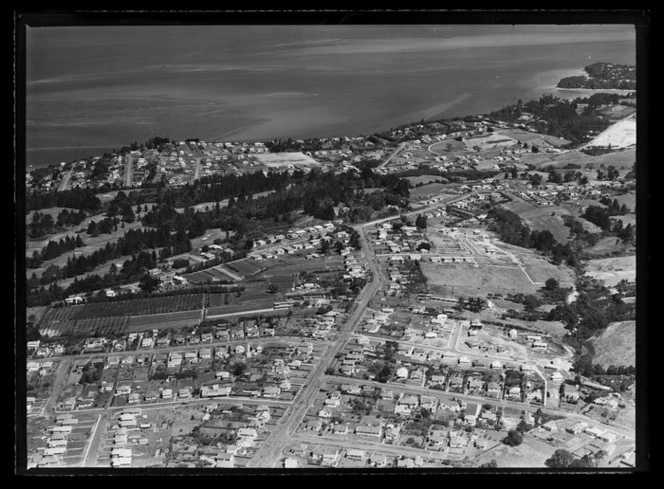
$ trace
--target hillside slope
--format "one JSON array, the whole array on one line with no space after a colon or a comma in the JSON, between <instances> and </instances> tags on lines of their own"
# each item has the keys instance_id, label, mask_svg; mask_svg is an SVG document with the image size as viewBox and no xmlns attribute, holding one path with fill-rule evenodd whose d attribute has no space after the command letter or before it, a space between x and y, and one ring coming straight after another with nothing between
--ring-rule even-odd
<instances>
[{"instance_id":1,"label":"hillside slope","mask_svg":"<svg viewBox=\"0 0 664 489\"><path fill-rule=\"evenodd\" d=\"M595 350L595 355L593 359L593 364L598 364L606 368L612 365L617 366L635 366L636 362L636 349L635 320L611 323L607 328L597 335L589 338Z\"/></svg>"}]
</instances>

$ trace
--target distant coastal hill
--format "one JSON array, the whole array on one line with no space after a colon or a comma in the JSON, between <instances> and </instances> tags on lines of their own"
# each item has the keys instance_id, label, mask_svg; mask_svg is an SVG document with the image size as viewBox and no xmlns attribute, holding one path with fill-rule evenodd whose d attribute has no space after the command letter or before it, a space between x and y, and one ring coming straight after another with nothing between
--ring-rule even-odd
<instances>
[{"instance_id":1,"label":"distant coastal hill","mask_svg":"<svg viewBox=\"0 0 664 489\"><path fill-rule=\"evenodd\" d=\"M621 65L610 63L598 62L585 67L584 70L588 76L574 76L561 79L556 88L585 89L607 89L636 90L636 67L628 65Z\"/></svg>"}]
</instances>

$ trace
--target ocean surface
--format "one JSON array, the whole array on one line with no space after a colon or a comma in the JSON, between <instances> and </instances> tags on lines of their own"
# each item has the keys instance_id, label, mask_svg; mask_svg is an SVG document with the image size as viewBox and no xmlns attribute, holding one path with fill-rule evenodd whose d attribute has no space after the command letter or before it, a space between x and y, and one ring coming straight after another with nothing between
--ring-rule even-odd
<instances>
[{"instance_id":1,"label":"ocean surface","mask_svg":"<svg viewBox=\"0 0 664 489\"><path fill-rule=\"evenodd\" d=\"M487 113L520 100L526 101L547 93L566 98L587 96L588 92L554 89L560 77L580 74L583 67L596 61L636 64L635 29L626 25L546 26L399 25L393 26L234 26L153 26L53 27L27 28L26 59L26 164L34 167L96 155L156 136L180 140L195 136L207 141L254 141L282 138L330 137L369 134L412 121Z\"/></svg>"}]
</instances>

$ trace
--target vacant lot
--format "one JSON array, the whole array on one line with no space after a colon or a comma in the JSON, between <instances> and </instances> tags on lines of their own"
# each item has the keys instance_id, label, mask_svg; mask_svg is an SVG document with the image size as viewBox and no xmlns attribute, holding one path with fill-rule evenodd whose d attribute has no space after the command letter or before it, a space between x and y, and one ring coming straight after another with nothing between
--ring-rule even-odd
<instances>
[{"instance_id":1,"label":"vacant lot","mask_svg":"<svg viewBox=\"0 0 664 489\"><path fill-rule=\"evenodd\" d=\"M536 292L539 286L533 285L523 271L517 267L495 266L483 266L478 268L472 265L460 264L436 264L429 262L421 262L421 268L427 279L429 285L443 294L474 296L482 296L488 293L519 293L530 294Z\"/></svg>"},{"instance_id":2,"label":"vacant lot","mask_svg":"<svg viewBox=\"0 0 664 489\"><path fill-rule=\"evenodd\" d=\"M606 368L612 365L617 366L634 366L636 359L636 321L613 322L604 330L590 339L595 350L595 355L592 363L601 365Z\"/></svg>"},{"instance_id":3,"label":"vacant lot","mask_svg":"<svg viewBox=\"0 0 664 489\"><path fill-rule=\"evenodd\" d=\"M613 286L624 279L630 282L634 282L636 278L636 255L630 255L630 256L589 260L586 264L586 274L603 281L606 286Z\"/></svg>"}]
</instances>

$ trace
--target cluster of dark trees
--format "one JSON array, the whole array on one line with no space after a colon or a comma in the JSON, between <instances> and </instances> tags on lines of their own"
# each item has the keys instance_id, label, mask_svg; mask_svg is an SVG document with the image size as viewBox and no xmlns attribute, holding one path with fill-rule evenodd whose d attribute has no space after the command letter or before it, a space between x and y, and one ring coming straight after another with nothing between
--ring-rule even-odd
<instances>
[{"instance_id":1,"label":"cluster of dark trees","mask_svg":"<svg viewBox=\"0 0 664 489\"><path fill-rule=\"evenodd\" d=\"M591 205L585 211L582 217L601 228L605 232L611 232L624 242L631 242L635 234L634 228L630 222L624 228L621 220L617 220L612 226L611 216L618 215L622 215L627 212L625 205L619 206L616 199L608 208Z\"/></svg>"},{"instance_id":2,"label":"cluster of dark trees","mask_svg":"<svg viewBox=\"0 0 664 489\"><path fill-rule=\"evenodd\" d=\"M317 138L312 138L304 140L300 142L296 141L289 137L287 140L277 139L272 140L265 143L266 148L271 152L275 153L293 151L317 151L323 149L323 143ZM325 147L337 149L341 146L341 142L334 144L334 142L327 142Z\"/></svg>"},{"instance_id":3,"label":"cluster of dark trees","mask_svg":"<svg viewBox=\"0 0 664 489\"><path fill-rule=\"evenodd\" d=\"M71 211L67 209L63 209L57 216L55 220L50 214L46 214L36 211L33 212L31 221L27 228L28 237L35 239L45 235L55 233L67 226L77 226L87 217L87 213L83 210L75 211Z\"/></svg>"},{"instance_id":4,"label":"cluster of dark trees","mask_svg":"<svg viewBox=\"0 0 664 489\"><path fill-rule=\"evenodd\" d=\"M70 190L62 191L38 192L31 192L26 195L26 213L41 209L55 207L66 207L68 208L89 211L94 213L100 210L102 206L101 202L96 195L96 190L88 188L75 188Z\"/></svg>"},{"instance_id":5,"label":"cluster of dark trees","mask_svg":"<svg viewBox=\"0 0 664 489\"><path fill-rule=\"evenodd\" d=\"M556 87L563 88L609 89L632 90L636 90L636 67L627 65L619 65L600 62L589 65L584 68L588 76L575 76L562 78Z\"/></svg>"},{"instance_id":6,"label":"cluster of dark trees","mask_svg":"<svg viewBox=\"0 0 664 489\"><path fill-rule=\"evenodd\" d=\"M623 302L619 294L611 296L607 291L585 290L577 285L578 296L576 300L570 304L564 303L559 304L547 314L546 320L563 322L567 329L577 329L575 337L578 341L584 341L597 332L604 329L612 322L631 320L635 318L635 305Z\"/></svg>"},{"instance_id":7,"label":"cluster of dark trees","mask_svg":"<svg viewBox=\"0 0 664 489\"><path fill-rule=\"evenodd\" d=\"M515 213L500 207L494 207L489 210L488 215L492 220L489 229L497 233L502 241L522 247L536 249L551 257L551 260L556 264L566 263L570 266L575 267L580 264L579 251L570 242L563 245L557 242L550 231L546 230L540 231L532 230L522 222L520 217Z\"/></svg>"},{"instance_id":8,"label":"cluster of dark trees","mask_svg":"<svg viewBox=\"0 0 664 489\"><path fill-rule=\"evenodd\" d=\"M563 172L559 172L552 168L545 168L545 171L548 171L547 181L551 183L559 184L566 183L574 181L578 181L580 184L584 185L588 183L588 178L580 172L567 171Z\"/></svg>"},{"instance_id":9,"label":"cluster of dark trees","mask_svg":"<svg viewBox=\"0 0 664 489\"><path fill-rule=\"evenodd\" d=\"M580 458L576 458L572 453L564 449L557 449L552 455L552 456L545 461L545 465L550 468L592 468L597 467L599 460L607 455L605 451L601 450L592 455L587 454Z\"/></svg>"},{"instance_id":10,"label":"cluster of dark trees","mask_svg":"<svg viewBox=\"0 0 664 489\"><path fill-rule=\"evenodd\" d=\"M191 244L186 235L180 232L172 233L168 227L162 227L158 229L129 230L114 243L108 242L105 247L99 249L89 255L84 255L69 257L64 267L51 266L44 274L41 281L43 285L58 279L78 276L84 274L105 263L118 257L132 255L136 257L125 262L121 273L128 277L134 275L133 270L138 267L154 268L157 264L157 255L154 249L161 248L159 258L164 259L174 255L180 254L191 250ZM153 250L151 254L146 251L148 248ZM27 286L31 285L30 279Z\"/></svg>"},{"instance_id":11,"label":"cluster of dark trees","mask_svg":"<svg viewBox=\"0 0 664 489\"><path fill-rule=\"evenodd\" d=\"M26 258L26 267L29 269L39 268L43 261L52 259L76 248L85 246L79 234L74 238L68 236L58 241L50 240L44 248L39 253L36 249L31 257Z\"/></svg>"}]
</instances>

